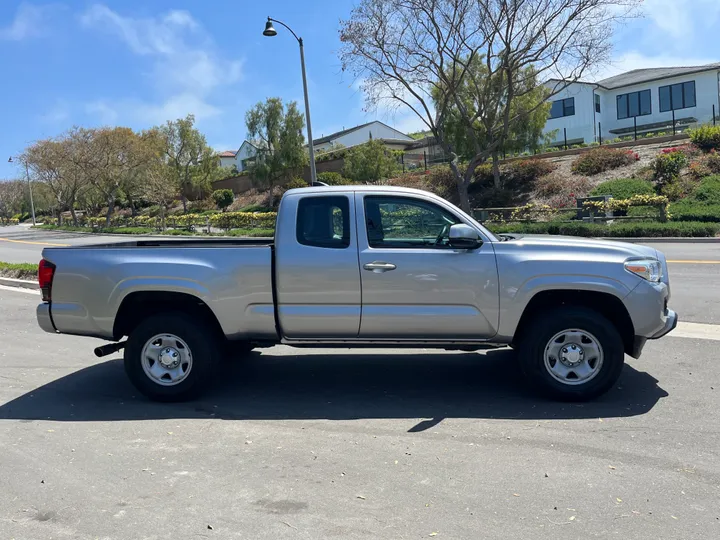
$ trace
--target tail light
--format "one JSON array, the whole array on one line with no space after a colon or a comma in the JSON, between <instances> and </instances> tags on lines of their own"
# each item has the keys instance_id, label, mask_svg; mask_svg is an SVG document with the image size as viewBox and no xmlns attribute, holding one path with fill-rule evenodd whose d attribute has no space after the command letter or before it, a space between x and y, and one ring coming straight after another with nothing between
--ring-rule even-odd
<instances>
[{"instance_id":1,"label":"tail light","mask_svg":"<svg viewBox=\"0 0 720 540\"><path fill-rule=\"evenodd\" d=\"M38 280L42 295L43 302L51 302L51 293L52 283L56 267L50 262L44 259L39 262L38 271Z\"/></svg>"}]
</instances>

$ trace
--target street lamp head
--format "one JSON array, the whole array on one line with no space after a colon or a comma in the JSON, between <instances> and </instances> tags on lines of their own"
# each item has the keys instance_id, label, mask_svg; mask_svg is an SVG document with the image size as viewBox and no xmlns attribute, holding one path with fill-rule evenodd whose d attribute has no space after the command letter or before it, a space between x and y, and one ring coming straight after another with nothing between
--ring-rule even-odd
<instances>
[{"instance_id":1,"label":"street lamp head","mask_svg":"<svg viewBox=\"0 0 720 540\"><path fill-rule=\"evenodd\" d=\"M277 35L277 32L273 26L272 22L269 17L265 28L264 32L263 30L263 35L269 37L273 37Z\"/></svg>"}]
</instances>

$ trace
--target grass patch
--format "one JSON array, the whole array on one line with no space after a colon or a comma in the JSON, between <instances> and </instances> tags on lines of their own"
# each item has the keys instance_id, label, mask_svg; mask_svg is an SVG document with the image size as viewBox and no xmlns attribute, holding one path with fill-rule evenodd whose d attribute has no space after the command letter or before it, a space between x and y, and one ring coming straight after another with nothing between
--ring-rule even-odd
<instances>
[{"instance_id":1,"label":"grass patch","mask_svg":"<svg viewBox=\"0 0 720 540\"><path fill-rule=\"evenodd\" d=\"M496 225L487 225L492 232L499 233L543 234L588 237L715 237L720 231L720 223L682 222L669 222L665 223L651 222L615 223L611 225L604 224L576 223L559 223L555 222L523 224L519 223Z\"/></svg>"},{"instance_id":2,"label":"grass patch","mask_svg":"<svg viewBox=\"0 0 720 540\"><path fill-rule=\"evenodd\" d=\"M0 262L0 276L5 277L19 279L36 279L37 277L38 265L29 263L18 263L20 264L12 263Z\"/></svg>"}]
</instances>

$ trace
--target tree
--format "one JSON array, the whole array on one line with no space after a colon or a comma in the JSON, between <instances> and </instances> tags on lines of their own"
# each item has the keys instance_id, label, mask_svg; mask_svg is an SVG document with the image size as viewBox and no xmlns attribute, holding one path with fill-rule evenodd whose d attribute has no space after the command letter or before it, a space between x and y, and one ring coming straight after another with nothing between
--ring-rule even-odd
<instances>
[{"instance_id":1,"label":"tree","mask_svg":"<svg viewBox=\"0 0 720 540\"><path fill-rule=\"evenodd\" d=\"M152 156L145 141L130 128L122 127L115 128L79 129L78 134L86 141L87 149L87 157L78 156L80 167L85 170L93 187L103 195L108 208L106 215L106 226L110 226L111 219L114 212L115 202L120 195L123 185L134 194L137 189L136 185L140 179L140 174Z\"/></svg>"},{"instance_id":2,"label":"tree","mask_svg":"<svg viewBox=\"0 0 720 540\"><path fill-rule=\"evenodd\" d=\"M78 223L75 208L79 193L88 187L89 181L87 170L87 163L89 159L89 143L86 130L75 128L56 138L37 141L29 146L21 156L21 161L26 164L34 177L44 184L52 195L54 209L59 211L59 223L62 224L62 211L70 211L75 227Z\"/></svg>"},{"instance_id":3,"label":"tree","mask_svg":"<svg viewBox=\"0 0 720 540\"><path fill-rule=\"evenodd\" d=\"M218 207L220 209L224 212L234 201L234 195L232 189L220 189L214 191L212 195L213 199Z\"/></svg>"},{"instance_id":4,"label":"tree","mask_svg":"<svg viewBox=\"0 0 720 540\"><path fill-rule=\"evenodd\" d=\"M283 177L291 177L307 163L307 155L304 146L304 137L302 133L304 125L304 117L298 110L296 101L291 102L284 108L281 98L269 98L264 102L258 103L246 113L246 123L248 134L258 149L258 154L253 164L250 168L250 173L268 187L269 206L273 205L273 192L275 184Z\"/></svg>"},{"instance_id":5,"label":"tree","mask_svg":"<svg viewBox=\"0 0 720 540\"><path fill-rule=\"evenodd\" d=\"M510 117L507 135L498 136L497 147L491 151L494 184L497 189L503 188L499 167L499 154L506 152L534 150L540 146L544 138L542 133L548 116L551 104L546 100L551 90L539 83L533 66L529 66L517 73L515 82L516 96L510 105ZM459 106L451 105L448 109L444 127L447 140L453 147L459 159L466 161L472 160L476 151L475 143L486 146L490 143L486 130L486 125L478 120L472 125L472 130L468 130ZM474 82L487 88L482 91L491 91L496 82L487 77L487 68L482 56L476 55L473 61L468 63L468 71L472 76L466 77L456 91L458 99L465 111L473 118L478 118L477 103L474 97ZM442 99L443 90L435 90L434 94L438 100Z\"/></svg>"},{"instance_id":6,"label":"tree","mask_svg":"<svg viewBox=\"0 0 720 540\"><path fill-rule=\"evenodd\" d=\"M20 213L22 206L25 191L27 187L25 182L18 180L0 180L0 223L7 223L16 214Z\"/></svg>"},{"instance_id":7,"label":"tree","mask_svg":"<svg viewBox=\"0 0 720 540\"><path fill-rule=\"evenodd\" d=\"M164 231L166 225L166 218L167 210L180 194L180 188L177 181L176 172L173 166L167 162L166 145L166 139L158 129L151 129L141 134L153 158L147 162L144 169L144 180L141 186L140 193L144 199L159 206L160 210L161 227Z\"/></svg>"},{"instance_id":8,"label":"tree","mask_svg":"<svg viewBox=\"0 0 720 540\"><path fill-rule=\"evenodd\" d=\"M550 82L547 99L607 62L612 48L612 33L615 23L631 15L640 0L361 0L340 28L342 67L363 81L362 86L369 108L385 103L412 110L433 134L437 142L450 157L462 208L470 211L468 188L477 166L501 149L518 117L515 102L536 88L524 80L527 68L533 68L533 77ZM448 117L454 115L466 134L471 156L466 165L461 165L454 145L446 130ZM486 69L482 71L471 69L479 56Z\"/></svg>"},{"instance_id":9,"label":"tree","mask_svg":"<svg viewBox=\"0 0 720 540\"><path fill-rule=\"evenodd\" d=\"M172 177L176 183L182 199L183 209L187 213L187 202L198 190L207 192L219 166L214 150L209 147L204 136L194 126L195 119L193 115L189 115L185 118L172 121L168 121L165 125L155 128L164 142L164 152L166 161L172 172Z\"/></svg>"},{"instance_id":10,"label":"tree","mask_svg":"<svg viewBox=\"0 0 720 540\"><path fill-rule=\"evenodd\" d=\"M363 144L352 147L346 152L343 172L345 177L349 178L356 182L375 182L381 179L390 177L398 170L397 158L394 152L386 148L382 141L375 140L371 140Z\"/></svg>"}]
</instances>

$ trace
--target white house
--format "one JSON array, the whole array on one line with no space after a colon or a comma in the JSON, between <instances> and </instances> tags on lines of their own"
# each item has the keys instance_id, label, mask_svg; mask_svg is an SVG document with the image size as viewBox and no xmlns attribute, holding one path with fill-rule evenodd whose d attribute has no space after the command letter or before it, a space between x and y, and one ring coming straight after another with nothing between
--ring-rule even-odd
<instances>
[{"instance_id":1,"label":"white house","mask_svg":"<svg viewBox=\"0 0 720 540\"><path fill-rule=\"evenodd\" d=\"M411 142L415 140L403 133L379 121L373 121L368 123L334 133L327 136L323 136L314 140L313 144L315 152L322 152L327 151L339 146L348 147L364 143L372 139L379 139L389 145Z\"/></svg>"},{"instance_id":2,"label":"white house","mask_svg":"<svg viewBox=\"0 0 720 540\"><path fill-rule=\"evenodd\" d=\"M247 169L250 161L254 159L258 151L257 147L245 139L237 151L228 151L220 152L218 155L221 167L235 167L239 173Z\"/></svg>"},{"instance_id":3,"label":"white house","mask_svg":"<svg viewBox=\"0 0 720 540\"><path fill-rule=\"evenodd\" d=\"M702 66L637 69L592 83L578 82L571 84L552 97L552 106L549 118L544 129L545 134L556 130L555 145L563 145L567 136L567 144L588 143L599 140L599 136L606 140L633 134L636 128L638 134L663 131L672 132L673 120L678 128L712 121L714 113L716 118L720 117L720 62ZM546 84L551 88L561 83L550 79Z\"/></svg>"}]
</instances>

